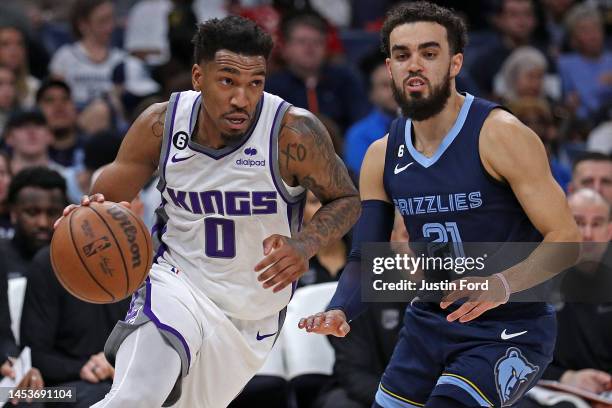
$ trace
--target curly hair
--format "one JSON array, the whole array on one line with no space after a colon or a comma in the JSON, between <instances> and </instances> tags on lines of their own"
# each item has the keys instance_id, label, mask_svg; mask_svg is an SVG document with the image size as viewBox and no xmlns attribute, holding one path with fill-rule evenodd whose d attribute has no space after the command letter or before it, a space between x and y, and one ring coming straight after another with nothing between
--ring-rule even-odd
<instances>
[{"instance_id":1,"label":"curly hair","mask_svg":"<svg viewBox=\"0 0 612 408\"><path fill-rule=\"evenodd\" d=\"M390 54L390 35L394 28L403 24L418 22L432 22L437 23L445 27L447 32L447 38L451 54L463 53L465 47L467 43L467 28L465 22L451 10L425 1L417 1L419 2L404 3L397 6L390 10L387 15L381 30L381 49L388 57Z\"/></svg>"},{"instance_id":2,"label":"curly hair","mask_svg":"<svg viewBox=\"0 0 612 408\"><path fill-rule=\"evenodd\" d=\"M217 51L222 49L249 56L262 56L267 59L273 47L272 37L254 22L248 19L237 16L229 16L222 19L214 18L198 24L196 33L192 41L194 48L194 57L195 63L199 63L213 60Z\"/></svg>"}]
</instances>

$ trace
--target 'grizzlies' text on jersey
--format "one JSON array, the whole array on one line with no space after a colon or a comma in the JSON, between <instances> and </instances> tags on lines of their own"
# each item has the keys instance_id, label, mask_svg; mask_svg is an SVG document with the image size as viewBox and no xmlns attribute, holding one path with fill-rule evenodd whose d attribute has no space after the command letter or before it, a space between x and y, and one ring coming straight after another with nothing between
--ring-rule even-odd
<instances>
[{"instance_id":1,"label":"'grizzlies' text on jersey","mask_svg":"<svg viewBox=\"0 0 612 408\"><path fill-rule=\"evenodd\" d=\"M264 257L262 241L272 234L293 235L299 228L303 212L304 194L303 188L287 186L281 178L278 166L278 136L282 119L290 105L277 96L265 93L259 103L250 128L237 145L215 150L195 143L192 138L201 104L201 92L188 91L173 94L168 105L160 164L160 179L159 188L162 194L162 204L159 213L165 222L157 228L162 228L162 241L157 255L176 268L177 273L214 302L227 316L247 320L258 320L284 309L290 298L292 287L275 294L258 282L254 267Z\"/></svg>"}]
</instances>

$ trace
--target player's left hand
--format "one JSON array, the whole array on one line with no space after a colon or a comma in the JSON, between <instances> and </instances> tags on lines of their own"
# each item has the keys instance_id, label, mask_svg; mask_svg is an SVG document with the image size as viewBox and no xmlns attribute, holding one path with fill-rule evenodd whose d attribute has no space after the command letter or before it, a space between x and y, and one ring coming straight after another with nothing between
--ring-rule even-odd
<instances>
[{"instance_id":1,"label":"player's left hand","mask_svg":"<svg viewBox=\"0 0 612 408\"><path fill-rule=\"evenodd\" d=\"M447 321L451 322L458 320L462 323L468 322L478 317L488 310L495 308L507 302L506 297L506 290L500 278L493 276L487 277L472 277L460 278L467 283L475 283L479 286L488 280L488 290L478 290L458 289L446 294L440 303L440 308L445 309L458 300L465 298L468 299L461 306L447 316Z\"/></svg>"},{"instance_id":2,"label":"player's left hand","mask_svg":"<svg viewBox=\"0 0 612 408\"><path fill-rule=\"evenodd\" d=\"M263 252L265 257L254 267L255 273L267 269L258 276L258 281L263 282L263 287L268 288L273 287L273 293L280 291L297 279L308 270L308 257L300 242L296 240L282 235L275 234L263 240Z\"/></svg>"}]
</instances>

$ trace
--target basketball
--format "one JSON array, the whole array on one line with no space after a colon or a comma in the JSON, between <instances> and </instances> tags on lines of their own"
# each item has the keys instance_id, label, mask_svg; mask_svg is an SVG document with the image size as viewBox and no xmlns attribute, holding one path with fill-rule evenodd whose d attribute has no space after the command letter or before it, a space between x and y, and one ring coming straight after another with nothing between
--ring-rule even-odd
<instances>
[{"instance_id":1,"label":"basketball","mask_svg":"<svg viewBox=\"0 0 612 408\"><path fill-rule=\"evenodd\" d=\"M50 252L52 265L57 278L66 290L79 299L92 303L114 303L131 295L142 283L147 276L152 256L152 247L150 234L142 221L127 208L116 203L107 201L103 203L92 202L89 206L79 206L60 222L53 235Z\"/></svg>"}]
</instances>

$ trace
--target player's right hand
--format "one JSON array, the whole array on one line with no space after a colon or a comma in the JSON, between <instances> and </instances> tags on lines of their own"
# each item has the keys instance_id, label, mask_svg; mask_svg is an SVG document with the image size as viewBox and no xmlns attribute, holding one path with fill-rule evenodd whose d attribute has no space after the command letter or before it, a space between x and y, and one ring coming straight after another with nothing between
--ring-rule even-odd
<instances>
[{"instance_id":1,"label":"player's right hand","mask_svg":"<svg viewBox=\"0 0 612 408\"><path fill-rule=\"evenodd\" d=\"M104 203L105 199L104 195L100 193L97 193L90 196L84 195L81 199L80 205L75 204L71 204L65 207L63 211L62 216L55 221L54 226L55 230L64 217L68 216L71 212L80 206L88 206L92 202ZM118 204L120 204L130 209L130 202L123 201Z\"/></svg>"},{"instance_id":2,"label":"player's right hand","mask_svg":"<svg viewBox=\"0 0 612 408\"><path fill-rule=\"evenodd\" d=\"M337 337L344 337L350 332L350 326L347 321L345 313L340 310L330 310L326 312L321 312L299 320L298 328L304 329L309 332L326 335L333 335Z\"/></svg>"}]
</instances>

